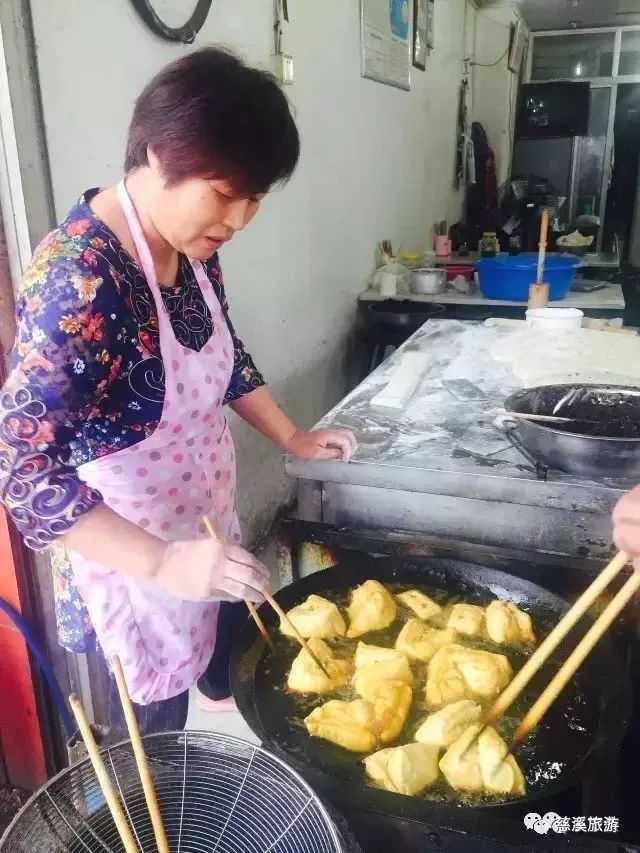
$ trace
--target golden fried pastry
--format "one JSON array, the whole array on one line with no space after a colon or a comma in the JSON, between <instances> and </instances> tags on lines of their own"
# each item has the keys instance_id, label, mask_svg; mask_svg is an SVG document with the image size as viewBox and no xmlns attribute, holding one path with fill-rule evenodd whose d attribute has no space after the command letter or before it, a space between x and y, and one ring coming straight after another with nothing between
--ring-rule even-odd
<instances>
[{"instance_id":1,"label":"golden fried pastry","mask_svg":"<svg viewBox=\"0 0 640 853\"><path fill-rule=\"evenodd\" d=\"M403 653L395 649L369 645L359 641L356 651L354 662L355 666L354 685L357 692L362 693L361 685L367 682L386 680L401 681L409 685L413 685L413 676L407 656Z\"/></svg>"},{"instance_id":2,"label":"golden fried pastry","mask_svg":"<svg viewBox=\"0 0 640 853\"><path fill-rule=\"evenodd\" d=\"M346 622L340 613L336 604L320 596L312 594L304 602L288 611L287 616L298 632L306 639L313 638L329 639L345 636L346 632ZM281 621L280 630L286 636L295 638L295 635L287 621Z\"/></svg>"},{"instance_id":3,"label":"golden fried pastry","mask_svg":"<svg viewBox=\"0 0 640 853\"><path fill-rule=\"evenodd\" d=\"M504 795L525 795L526 785L523 774L513 756L507 754L507 746L495 729L487 728L474 740L481 729L481 725L475 725L468 728L449 748L441 760L439 766L449 785L457 790L476 793L486 793Z\"/></svg>"},{"instance_id":4,"label":"golden fried pastry","mask_svg":"<svg viewBox=\"0 0 640 853\"><path fill-rule=\"evenodd\" d=\"M402 746L384 749L377 752L365 759L366 772L372 780L388 791L408 795L416 795L434 783L438 777L438 749L422 744L414 743Z\"/></svg>"},{"instance_id":5,"label":"golden fried pastry","mask_svg":"<svg viewBox=\"0 0 640 853\"><path fill-rule=\"evenodd\" d=\"M441 611L441 607L427 595L418 590L410 590L397 594L396 598L407 607L420 619L428 621Z\"/></svg>"},{"instance_id":6,"label":"golden fried pastry","mask_svg":"<svg viewBox=\"0 0 640 853\"><path fill-rule=\"evenodd\" d=\"M383 629L392 624L396 617L397 607L394 597L382 584L375 580L368 580L353 591L350 604L348 608L349 624L346 637L357 638L369 632Z\"/></svg>"},{"instance_id":7,"label":"golden fried pastry","mask_svg":"<svg viewBox=\"0 0 640 853\"><path fill-rule=\"evenodd\" d=\"M396 649L404 653L411 659L428 662L441 647L455 642L457 638L457 632L451 628L446 628L442 630L430 627L418 619L411 618L404 625L396 641Z\"/></svg>"},{"instance_id":8,"label":"golden fried pastry","mask_svg":"<svg viewBox=\"0 0 640 853\"><path fill-rule=\"evenodd\" d=\"M349 661L334 658L332 651L323 640L316 638L310 638L307 643L328 672L330 677L325 674L305 649L301 649L294 660L288 678L287 685L290 691L301 693L324 693L337 689L345 684L351 673L352 666Z\"/></svg>"},{"instance_id":9,"label":"golden fried pastry","mask_svg":"<svg viewBox=\"0 0 640 853\"><path fill-rule=\"evenodd\" d=\"M494 600L486 609L485 617L487 633L495 643L506 644L519 644L523 643L534 644L535 640L531 617L510 601Z\"/></svg>"},{"instance_id":10,"label":"golden fried pastry","mask_svg":"<svg viewBox=\"0 0 640 853\"><path fill-rule=\"evenodd\" d=\"M311 736L325 739L352 752L361 753L371 752L377 745L377 739L375 731L375 722L373 706L369 702L360 699L352 701L331 700L315 709L305 718L304 722L308 731Z\"/></svg>"},{"instance_id":11,"label":"golden fried pastry","mask_svg":"<svg viewBox=\"0 0 640 853\"><path fill-rule=\"evenodd\" d=\"M480 701L487 701L493 699L505 688L512 676L512 669L505 655L494 654L486 651L467 648L458 644L451 644L441 648L434 656L429 664L426 687L426 702L429 707L435 709L462 699L472 699Z\"/></svg>"},{"instance_id":12,"label":"golden fried pastry","mask_svg":"<svg viewBox=\"0 0 640 853\"><path fill-rule=\"evenodd\" d=\"M449 748L440 761L439 766L448 784L453 788L460 791L475 793L481 793L485 791L478 756L477 743L472 744L473 739L479 730L480 726L472 726L465 731Z\"/></svg>"},{"instance_id":13,"label":"golden fried pastry","mask_svg":"<svg viewBox=\"0 0 640 853\"><path fill-rule=\"evenodd\" d=\"M404 681L372 680L365 680L358 683L360 697L372 704L374 713L376 734L380 743L385 744L392 742L398 737L406 721L411 705L413 694L412 689Z\"/></svg>"},{"instance_id":14,"label":"golden fried pastry","mask_svg":"<svg viewBox=\"0 0 640 853\"><path fill-rule=\"evenodd\" d=\"M478 737L478 755L485 791L490 794L505 795L519 795L524 796L526 792L526 783L522 772L513 755L508 754L506 743L494 728L488 727Z\"/></svg>"},{"instance_id":15,"label":"golden fried pastry","mask_svg":"<svg viewBox=\"0 0 640 853\"><path fill-rule=\"evenodd\" d=\"M414 736L416 741L433 746L447 748L457 740L464 732L468 728L480 720L481 712L481 706L471 700L462 700L445 706L439 710L429 715L419 727Z\"/></svg>"},{"instance_id":16,"label":"golden fried pastry","mask_svg":"<svg viewBox=\"0 0 640 853\"><path fill-rule=\"evenodd\" d=\"M454 629L459 633L469 636L482 636L484 632L485 612L483 608L475 605L464 604L460 603L453 606L448 620L447 627Z\"/></svg>"}]
</instances>

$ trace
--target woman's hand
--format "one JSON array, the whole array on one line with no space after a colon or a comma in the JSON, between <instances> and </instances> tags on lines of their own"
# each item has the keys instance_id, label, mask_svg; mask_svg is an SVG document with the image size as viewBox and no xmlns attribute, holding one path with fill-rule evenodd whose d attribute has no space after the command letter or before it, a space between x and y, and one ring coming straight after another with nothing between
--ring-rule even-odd
<instances>
[{"instance_id":1,"label":"woman's hand","mask_svg":"<svg viewBox=\"0 0 640 853\"><path fill-rule=\"evenodd\" d=\"M288 453L304 459L338 459L348 462L357 450L357 443L354 435L349 430L321 428L309 431L296 430L286 444L284 450Z\"/></svg>"},{"instance_id":2,"label":"woman's hand","mask_svg":"<svg viewBox=\"0 0 640 853\"><path fill-rule=\"evenodd\" d=\"M619 550L634 558L640 558L640 486L637 486L621 498L613 511L614 533L614 541Z\"/></svg>"},{"instance_id":3,"label":"woman's hand","mask_svg":"<svg viewBox=\"0 0 640 853\"><path fill-rule=\"evenodd\" d=\"M244 549L227 541L211 538L170 543L165 548L152 579L173 596L180 599L194 601L222 600L231 601L246 599L256 602L263 601L262 592L270 588L268 569Z\"/></svg>"}]
</instances>

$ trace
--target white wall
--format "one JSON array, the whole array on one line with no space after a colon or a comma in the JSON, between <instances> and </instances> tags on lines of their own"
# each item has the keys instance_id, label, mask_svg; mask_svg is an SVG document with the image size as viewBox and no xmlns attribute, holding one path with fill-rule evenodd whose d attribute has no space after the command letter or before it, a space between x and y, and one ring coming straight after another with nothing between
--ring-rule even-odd
<instances>
[{"instance_id":1,"label":"white wall","mask_svg":"<svg viewBox=\"0 0 640 853\"><path fill-rule=\"evenodd\" d=\"M287 28L287 50L294 55L296 82L289 90L302 134L302 158L298 172L286 190L269 198L256 222L223 251L222 259L234 322L280 401L300 426L309 426L343 395L349 333L353 325L357 296L371 271L376 240L387 237L408 247L425 247L435 219L457 220L462 199L452 190L458 89L464 45L465 0L439 2L436 11L436 44L425 74L414 69L410 94L360 78L359 0L310 0L289 3L291 23ZM84 188L116 182L120 175L126 129L136 94L157 69L187 49L161 41L145 29L126 0L31 0L40 82L56 212L60 218ZM289 495L278 451L240 425L235 430L239 447L241 516L253 534ZM252 63L267 66L272 48L272 0L215 0L210 16L195 46L219 41L233 47ZM181 0L164 0L175 23L185 5Z\"/></svg>"},{"instance_id":2,"label":"white wall","mask_svg":"<svg viewBox=\"0 0 640 853\"><path fill-rule=\"evenodd\" d=\"M498 187L509 177L516 113L518 77L508 69L508 54L504 55L510 44L511 28L519 18L518 11L506 3L499 6L479 9L476 13L473 78L474 120L482 122L495 155ZM500 61L493 65L501 57Z\"/></svg>"}]
</instances>

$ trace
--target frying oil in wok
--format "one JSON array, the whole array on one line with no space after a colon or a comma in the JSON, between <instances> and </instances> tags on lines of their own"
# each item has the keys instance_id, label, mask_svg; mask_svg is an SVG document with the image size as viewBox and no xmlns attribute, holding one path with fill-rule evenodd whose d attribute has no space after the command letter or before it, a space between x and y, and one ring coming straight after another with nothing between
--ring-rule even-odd
<instances>
[{"instance_id":1,"label":"frying oil in wok","mask_svg":"<svg viewBox=\"0 0 640 853\"><path fill-rule=\"evenodd\" d=\"M320 695L302 695L289 692L285 684L293 658L300 652L297 643L273 631L274 652L263 659L261 688L271 692L273 701L270 713L286 720L282 738L287 750L330 772L372 785L364 771L363 758L328 742L308 735L303 720L312 710L330 699L352 700L359 698L350 684L334 692ZM564 774L573 771L590 750L597 721L579 683L574 681L566 689L532 735L518 748L516 756L527 783L527 796L535 795ZM519 721L565 659L560 647L499 722L498 731L508 742ZM390 628L367 634L356 640L337 638L328 642L337 656L353 660L358 642L394 648L400 628L413 613L398 602L398 616ZM418 585L384 583L393 594L419 588L443 607L443 612L429 623L443 628L452 606L459 602L487 605L494 599L470 590L467 594L454 596L450 592ZM414 733L429 712L423 700L428 665L411 661L415 678L413 703L403 730L392 746L413 742ZM458 792L450 788L442 777L420 796L430 801L453 802L470 806L493 805L500 801L499 797ZM457 641L467 646L506 655L515 674L532 653L531 647L498 645L487 639L464 636ZM351 589L325 591L322 596L335 602L345 616ZM554 624L531 612L538 644Z\"/></svg>"}]
</instances>

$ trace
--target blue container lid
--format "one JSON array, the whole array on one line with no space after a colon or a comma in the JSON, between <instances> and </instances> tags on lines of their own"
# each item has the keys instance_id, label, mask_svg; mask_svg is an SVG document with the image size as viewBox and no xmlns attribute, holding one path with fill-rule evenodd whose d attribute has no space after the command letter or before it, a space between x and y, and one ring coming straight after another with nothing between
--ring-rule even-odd
<instances>
[{"instance_id":1,"label":"blue container lid","mask_svg":"<svg viewBox=\"0 0 640 853\"><path fill-rule=\"evenodd\" d=\"M522 253L514 256L506 254L501 254L494 257L480 258L475 263L476 268L485 268L489 270L514 270L529 271L537 269L538 253ZM568 254L560 255L547 255L545 261L545 270L564 271L574 270L582 265L582 260L577 256Z\"/></svg>"}]
</instances>

